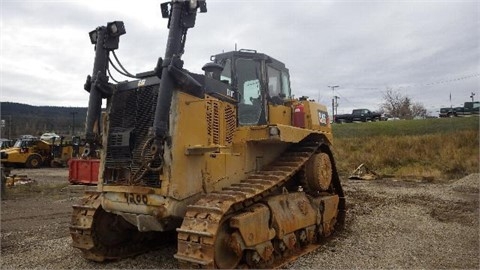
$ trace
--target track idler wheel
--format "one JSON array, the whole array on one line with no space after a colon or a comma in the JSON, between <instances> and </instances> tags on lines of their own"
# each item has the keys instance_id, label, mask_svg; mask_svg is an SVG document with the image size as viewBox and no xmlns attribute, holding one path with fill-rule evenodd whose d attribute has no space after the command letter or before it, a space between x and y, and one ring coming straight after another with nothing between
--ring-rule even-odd
<instances>
[{"instance_id":1,"label":"track idler wheel","mask_svg":"<svg viewBox=\"0 0 480 270\"><path fill-rule=\"evenodd\" d=\"M321 153L315 153L306 164L306 179L308 187L313 190L322 191L326 191L330 186L332 179L332 163L330 157L327 153L319 152Z\"/></svg>"}]
</instances>

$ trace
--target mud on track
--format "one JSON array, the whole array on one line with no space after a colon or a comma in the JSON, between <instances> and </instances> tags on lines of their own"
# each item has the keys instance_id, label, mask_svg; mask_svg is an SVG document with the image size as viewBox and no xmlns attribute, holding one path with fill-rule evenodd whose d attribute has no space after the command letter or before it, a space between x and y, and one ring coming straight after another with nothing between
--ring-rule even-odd
<instances>
[{"instance_id":1,"label":"mud on track","mask_svg":"<svg viewBox=\"0 0 480 270\"><path fill-rule=\"evenodd\" d=\"M321 248L289 265L289 268L303 269L334 268L386 268L480 268L479 237L479 198L480 174L473 174L462 179L438 183L429 183L413 180L409 181L382 180L370 181L344 180L343 184L347 197L348 214L346 228ZM26 174L37 181L38 187L20 192L7 190L7 199L1 202L1 269L36 268L97 268L117 269L148 268L176 268L177 264L173 257L176 247L175 242L164 249L153 251L143 255L119 261L104 263L89 262L81 258L79 251L71 247L68 226L70 221L71 207L80 197L79 188L73 189L69 188L67 182L68 171L63 168L47 168L35 170L12 170L14 174Z\"/></svg>"}]
</instances>

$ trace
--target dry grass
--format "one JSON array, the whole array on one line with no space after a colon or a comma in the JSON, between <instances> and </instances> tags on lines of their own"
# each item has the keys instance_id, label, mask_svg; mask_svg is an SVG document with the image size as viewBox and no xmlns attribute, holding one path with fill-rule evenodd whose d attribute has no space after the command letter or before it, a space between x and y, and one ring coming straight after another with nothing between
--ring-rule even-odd
<instances>
[{"instance_id":1,"label":"dry grass","mask_svg":"<svg viewBox=\"0 0 480 270\"><path fill-rule=\"evenodd\" d=\"M401 135L397 136L387 135L374 135L353 137L347 136L334 139L337 165L341 175L347 176L359 165L363 163L378 173L384 175L393 175L397 177L408 177L425 178L439 180L444 179L459 178L472 173L479 172L480 161L479 146L478 124L471 126L456 131L446 132L439 127L439 132L432 131L428 134ZM364 131L369 127L361 124L356 124Z\"/></svg>"},{"instance_id":2,"label":"dry grass","mask_svg":"<svg viewBox=\"0 0 480 270\"><path fill-rule=\"evenodd\" d=\"M40 184L36 182L29 184L15 186L11 187L7 187L6 192L6 197L9 199L17 199L25 197L48 196L54 198L60 196L65 193L64 188L69 186L68 180L64 183L60 183Z\"/></svg>"}]
</instances>

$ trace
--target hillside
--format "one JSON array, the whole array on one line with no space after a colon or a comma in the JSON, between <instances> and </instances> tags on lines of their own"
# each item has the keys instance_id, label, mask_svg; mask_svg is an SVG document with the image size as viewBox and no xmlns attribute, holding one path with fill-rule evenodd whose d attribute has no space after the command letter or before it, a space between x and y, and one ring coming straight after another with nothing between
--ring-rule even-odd
<instances>
[{"instance_id":1,"label":"hillside","mask_svg":"<svg viewBox=\"0 0 480 270\"><path fill-rule=\"evenodd\" d=\"M75 107L34 106L25 104L6 102L0 102L0 111L1 119L5 121L5 125L1 130L1 137L6 138L10 137L12 139L24 134L29 134L38 136L46 132L55 132L60 135L72 135L72 126L74 121L74 130L76 134L80 134L83 132L85 120L86 118L87 108Z\"/></svg>"}]
</instances>

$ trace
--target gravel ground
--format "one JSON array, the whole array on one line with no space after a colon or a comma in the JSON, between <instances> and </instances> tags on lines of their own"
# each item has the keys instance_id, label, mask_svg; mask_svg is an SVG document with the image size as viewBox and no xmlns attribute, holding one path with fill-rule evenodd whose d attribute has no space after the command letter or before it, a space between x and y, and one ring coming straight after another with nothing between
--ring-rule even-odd
<instances>
[{"instance_id":1,"label":"gravel ground","mask_svg":"<svg viewBox=\"0 0 480 270\"><path fill-rule=\"evenodd\" d=\"M345 229L317 250L288 265L287 268L302 269L335 268L425 268L429 269L446 268L479 269L479 198L480 174L473 174L459 180L440 183L428 183L417 181L396 181L391 179L370 181L345 180L343 184L348 200L348 214ZM66 268L85 269L115 269L176 268L177 264L173 257L176 247L174 243L165 248L132 258L106 263L94 263L82 259L79 251L70 246L71 241L68 231L68 226L71 213L71 205L76 202L81 194L68 188L64 188L54 194L46 193L37 193L31 196L9 196L1 203L1 269L62 269ZM66 183L68 172L64 169L42 169L40 170L14 170L13 173L26 174L37 181L38 185Z\"/></svg>"}]
</instances>

